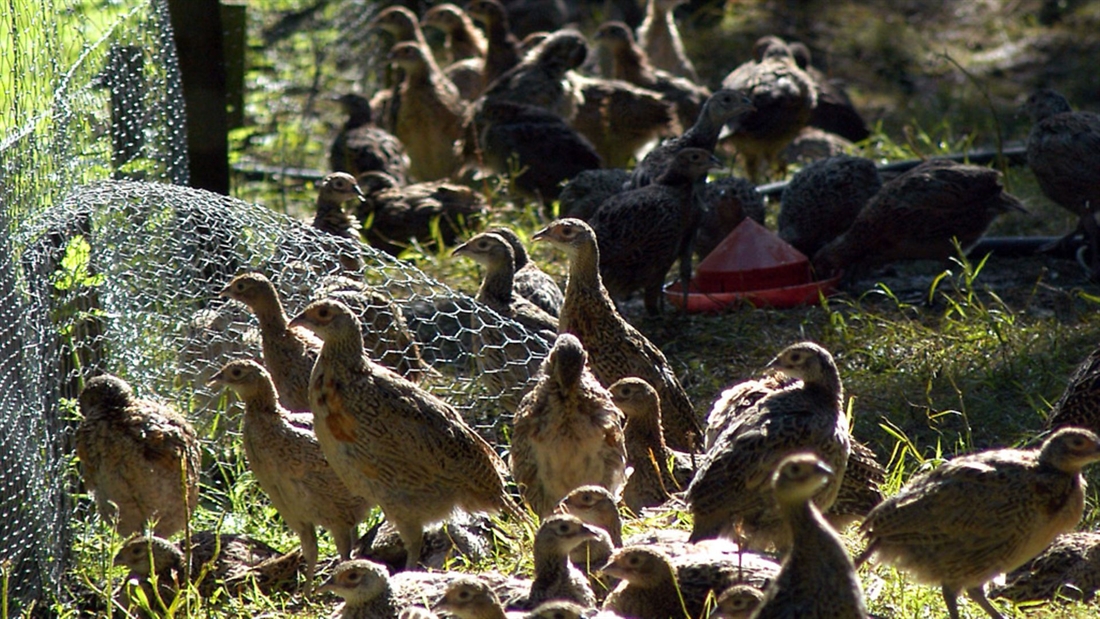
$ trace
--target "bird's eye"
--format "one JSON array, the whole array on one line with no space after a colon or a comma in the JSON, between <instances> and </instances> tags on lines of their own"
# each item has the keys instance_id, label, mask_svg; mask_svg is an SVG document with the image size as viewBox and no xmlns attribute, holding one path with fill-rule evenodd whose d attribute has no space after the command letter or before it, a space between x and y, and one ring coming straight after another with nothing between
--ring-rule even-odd
<instances>
[{"instance_id":1,"label":"bird's eye","mask_svg":"<svg viewBox=\"0 0 1100 619\"><path fill-rule=\"evenodd\" d=\"M361 576L358 572L353 572L347 573L347 580L351 582L355 582L359 580Z\"/></svg>"}]
</instances>

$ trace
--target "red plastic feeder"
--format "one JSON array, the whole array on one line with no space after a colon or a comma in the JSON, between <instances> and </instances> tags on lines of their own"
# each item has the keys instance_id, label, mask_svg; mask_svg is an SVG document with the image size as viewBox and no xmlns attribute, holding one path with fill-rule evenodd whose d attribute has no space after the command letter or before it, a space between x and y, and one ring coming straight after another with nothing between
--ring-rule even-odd
<instances>
[{"instance_id":1,"label":"red plastic feeder","mask_svg":"<svg viewBox=\"0 0 1100 619\"><path fill-rule=\"evenodd\" d=\"M690 312L719 312L734 304L746 302L758 307L764 306L781 308L816 303L822 294L831 294L840 276L814 282L809 261L807 257L766 228L747 217L699 264L686 296L686 310ZM665 291L667 297L674 306L684 308L685 300L681 284L677 282L667 287Z\"/></svg>"}]
</instances>

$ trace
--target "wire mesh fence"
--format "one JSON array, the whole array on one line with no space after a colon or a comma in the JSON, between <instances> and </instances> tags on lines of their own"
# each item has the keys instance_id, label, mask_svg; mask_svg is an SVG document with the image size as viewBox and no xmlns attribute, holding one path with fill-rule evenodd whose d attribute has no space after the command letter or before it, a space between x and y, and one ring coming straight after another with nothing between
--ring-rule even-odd
<instances>
[{"instance_id":1,"label":"wire mesh fence","mask_svg":"<svg viewBox=\"0 0 1100 619\"><path fill-rule=\"evenodd\" d=\"M480 432L497 440L509 416L501 401L517 401L548 351L548 342L397 259L321 232L263 206L180 186L187 180L182 99L164 1L152 0L123 7L116 3L13 0L0 32L0 221L6 233L0 236L0 422L0 567L7 579L12 610L46 616L48 604L62 598L62 578L71 561L73 517L85 517L71 440L75 420L73 401L85 380L104 371L128 379L139 395L172 403L199 428L210 450L223 453L237 438L233 424L225 425L226 396L205 383L229 358L260 357L258 322L245 306L217 294L236 273L258 270L272 281L291 316L318 295L333 295L355 305L378 337L371 354L393 366L418 355L433 368L424 386L455 405ZM363 268L347 270L349 255L360 256ZM485 330L506 334L502 339L482 339ZM494 346L504 355L485 353Z\"/></svg>"}]
</instances>

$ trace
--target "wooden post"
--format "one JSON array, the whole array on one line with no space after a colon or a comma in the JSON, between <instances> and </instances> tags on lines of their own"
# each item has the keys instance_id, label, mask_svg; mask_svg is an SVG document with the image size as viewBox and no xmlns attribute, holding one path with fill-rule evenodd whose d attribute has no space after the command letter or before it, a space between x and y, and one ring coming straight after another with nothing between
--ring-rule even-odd
<instances>
[{"instance_id":1,"label":"wooden post","mask_svg":"<svg viewBox=\"0 0 1100 619\"><path fill-rule=\"evenodd\" d=\"M188 160L191 186L227 195L229 190L227 98L226 75L222 25L218 0L167 0L182 80L182 87L186 113Z\"/></svg>"},{"instance_id":2,"label":"wooden post","mask_svg":"<svg viewBox=\"0 0 1100 619\"><path fill-rule=\"evenodd\" d=\"M247 4L223 3L221 7L221 16L224 33L224 43L227 91L228 128L232 129L244 126L244 107L245 91Z\"/></svg>"}]
</instances>

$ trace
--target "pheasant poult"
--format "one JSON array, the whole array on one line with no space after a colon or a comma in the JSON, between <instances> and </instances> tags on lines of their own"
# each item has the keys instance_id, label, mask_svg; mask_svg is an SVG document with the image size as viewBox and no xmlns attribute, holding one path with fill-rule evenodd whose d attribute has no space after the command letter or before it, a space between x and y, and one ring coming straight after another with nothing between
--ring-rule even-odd
<instances>
[{"instance_id":1,"label":"pheasant poult","mask_svg":"<svg viewBox=\"0 0 1100 619\"><path fill-rule=\"evenodd\" d=\"M246 406L241 432L243 445L250 469L284 521L299 536L306 565L306 581L312 584L318 553L316 528L319 524L331 533L341 559L350 559L358 524L366 515L372 504L368 499L351 494L329 465L314 434L312 415L291 413L277 403L274 384L263 366L251 360L236 360L225 365L209 382L213 385L224 385L234 390Z\"/></svg>"},{"instance_id":2,"label":"pheasant poult","mask_svg":"<svg viewBox=\"0 0 1100 619\"><path fill-rule=\"evenodd\" d=\"M76 429L75 442L85 485L93 493L100 516L112 522L120 536L140 532L150 522L155 535L169 536L183 529L197 505L199 493L198 477L201 460L200 444L194 430L187 420L164 404L136 397L129 384L117 376L106 374L89 379L79 394L79 407L83 418Z\"/></svg>"},{"instance_id":3,"label":"pheasant poult","mask_svg":"<svg viewBox=\"0 0 1100 619\"><path fill-rule=\"evenodd\" d=\"M824 348L812 342L802 342L787 347L777 355L769 365L770 370L798 380L765 395L732 422L719 436L704 458L699 470L686 493L695 520L691 540L696 541L736 532L749 548L764 549L773 545L781 551L790 548L791 541L773 501L768 481L782 458L795 452L813 451L835 472L835 476L817 490L814 500L819 509L826 510L834 503L848 462L850 439L847 418L842 408L843 394L840 376L832 355Z\"/></svg>"},{"instance_id":4,"label":"pheasant poult","mask_svg":"<svg viewBox=\"0 0 1100 619\"><path fill-rule=\"evenodd\" d=\"M589 366L601 384L609 385L624 377L636 376L645 380L657 390L661 402L666 441L673 449L690 450L702 444L702 431L694 409L663 353L620 315L602 283L598 267L600 258L595 233L585 222L575 219L561 219L534 234L533 239L548 241L566 252L569 259L569 273L562 310L559 320L559 332L575 334L589 354Z\"/></svg>"},{"instance_id":5,"label":"pheasant poult","mask_svg":"<svg viewBox=\"0 0 1100 619\"><path fill-rule=\"evenodd\" d=\"M552 512L560 500L575 488L591 484L602 486L617 496L626 481L626 455L622 426L622 414L612 401L611 394L598 381L587 366L588 355L578 339L570 333L564 333L558 337L539 373L538 382L520 403L515 415L510 456L512 471L525 500L539 516L544 516Z\"/></svg>"},{"instance_id":6,"label":"pheasant poult","mask_svg":"<svg viewBox=\"0 0 1100 619\"><path fill-rule=\"evenodd\" d=\"M504 492L504 463L484 440L471 430L451 406L398 375L370 360L364 353L359 322L346 306L334 300L313 301L290 325L311 328L325 343L310 378L310 400L317 436L327 460L352 492L376 500L388 520L396 526L408 553L407 568L415 568L421 551L424 525L442 520L457 508L472 512L495 512L503 509L519 516L519 509Z\"/></svg>"},{"instance_id":7,"label":"pheasant poult","mask_svg":"<svg viewBox=\"0 0 1100 619\"><path fill-rule=\"evenodd\" d=\"M861 528L869 544L857 561L859 565L876 553L881 561L898 566L922 582L940 585L951 619L959 619L957 597L963 590L994 619L1003 617L985 597L983 585L997 575L1013 570L1039 554L1060 534L1073 530L1083 515L1085 483L1080 471L1087 465L1100 460L1100 437L1087 430L1069 427L1058 430L1037 449L995 449L958 457L930 472L919 475L869 513Z\"/></svg>"}]
</instances>

